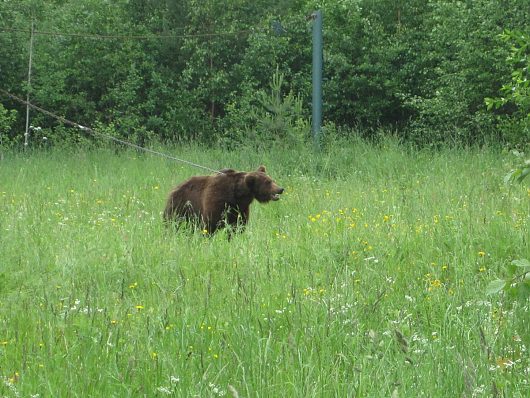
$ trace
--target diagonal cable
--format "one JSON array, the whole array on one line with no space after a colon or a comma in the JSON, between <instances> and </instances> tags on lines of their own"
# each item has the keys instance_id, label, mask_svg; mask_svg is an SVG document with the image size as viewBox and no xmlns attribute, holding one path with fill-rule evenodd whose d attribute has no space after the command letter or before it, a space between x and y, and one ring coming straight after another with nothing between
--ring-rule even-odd
<instances>
[{"instance_id":1,"label":"diagonal cable","mask_svg":"<svg viewBox=\"0 0 530 398\"><path fill-rule=\"evenodd\" d=\"M0 88L0 92L14 100L30 107L59 121L62 123L69 125L96 136L102 137L120 144L127 146L149 153L168 159L187 164L191 166L209 171L218 174L225 174L220 171L185 160L168 154L144 147L138 145L115 137L111 135L97 131L91 128L69 120L31 103L7 91Z\"/></svg>"}]
</instances>

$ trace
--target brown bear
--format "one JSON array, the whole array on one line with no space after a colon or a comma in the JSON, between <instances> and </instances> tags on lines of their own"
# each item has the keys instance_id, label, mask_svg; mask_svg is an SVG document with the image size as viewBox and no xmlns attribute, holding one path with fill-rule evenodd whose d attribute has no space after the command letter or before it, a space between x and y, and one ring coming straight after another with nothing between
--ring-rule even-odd
<instances>
[{"instance_id":1,"label":"brown bear","mask_svg":"<svg viewBox=\"0 0 530 398\"><path fill-rule=\"evenodd\" d=\"M201 227L211 234L221 227L239 227L243 230L248 221L250 205L254 199L262 203L279 200L284 189L277 185L267 174L264 166L260 166L255 172L239 172L233 169L222 169L216 175L208 176L195 176L180 184L170 192L164 212L164 221L169 222L174 221L178 222L183 221L198 222Z\"/></svg>"}]
</instances>

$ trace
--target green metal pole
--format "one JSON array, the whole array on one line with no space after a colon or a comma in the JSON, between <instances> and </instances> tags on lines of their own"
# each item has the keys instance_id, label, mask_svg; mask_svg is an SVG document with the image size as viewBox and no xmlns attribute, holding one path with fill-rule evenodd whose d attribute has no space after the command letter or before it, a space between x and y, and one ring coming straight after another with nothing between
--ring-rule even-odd
<instances>
[{"instance_id":1,"label":"green metal pole","mask_svg":"<svg viewBox=\"0 0 530 398\"><path fill-rule=\"evenodd\" d=\"M316 148L320 148L320 139L322 119L322 81L323 59L323 45L322 22L322 12L319 9L312 14L313 19L312 34L313 45L312 64L312 131L314 142Z\"/></svg>"}]
</instances>

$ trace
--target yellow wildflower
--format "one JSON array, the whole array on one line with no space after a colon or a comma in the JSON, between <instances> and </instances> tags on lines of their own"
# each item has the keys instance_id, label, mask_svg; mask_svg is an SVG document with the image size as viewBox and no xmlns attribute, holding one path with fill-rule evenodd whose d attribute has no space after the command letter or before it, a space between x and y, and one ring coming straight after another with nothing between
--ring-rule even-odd
<instances>
[{"instance_id":1,"label":"yellow wildflower","mask_svg":"<svg viewBox=\"0 0 530 398\"><path fill-rule=\"evenodd\" d=\"M14 383L18 382L20 376L18 372L15 372L12 377L11 376L8 380L10 384L16 384Z\"/></svg>"},{"instance_id":2,"label":"yellow wildflower","mask_svg":"<svg viewBox=\"0 0 530 398\"><path fill-rule=\"evenodd\" d=\"M435 279L430 282L430 283L432 287L437 288L441 287L441 281L437 279Z\"/></svg>"}]
</instances>

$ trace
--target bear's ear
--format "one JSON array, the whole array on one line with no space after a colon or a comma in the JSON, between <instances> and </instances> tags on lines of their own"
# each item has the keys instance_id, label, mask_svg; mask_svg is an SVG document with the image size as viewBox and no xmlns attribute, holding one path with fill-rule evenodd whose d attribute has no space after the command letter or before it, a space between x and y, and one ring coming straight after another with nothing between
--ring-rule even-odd
<instances>
[{"instance_id":1,"label":"bear's ear","mask_svg":"<svg viewBox=\"0 0 530 398\"><path fill-rule=\"evenodd\" d=\"M248 173L250 174L245 175L244 180L246 187L252 191L255 185L257 177L252 173Z\"/></svg>"},{"instance_id":2,"label":"bear's ear","mask_svg":"<svg viewBox=\"0 0 530 398\"><path fill-rule=\"evenodd\" d=\"M264 165L260 165L258 169L256 170L259 172L261 172L266 173L266 169Z\"/></svg>"}]
</instances>

